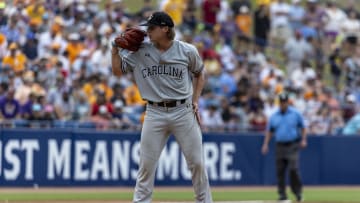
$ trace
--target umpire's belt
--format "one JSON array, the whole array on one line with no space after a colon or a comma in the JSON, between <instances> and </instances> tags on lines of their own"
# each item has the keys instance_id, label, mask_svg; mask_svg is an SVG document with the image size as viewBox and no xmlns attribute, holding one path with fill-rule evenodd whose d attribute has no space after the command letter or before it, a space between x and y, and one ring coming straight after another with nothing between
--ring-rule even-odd
<instances>
[{"instance_id":1,"label":"umpire's belt","mask_svg":"<svg viewBox=\"0 0 360 203\"><path fill-rule=\"evenodd\" d=\"M286 146L291 145L297 143L301 142L300 141L300 138L298 138L296 139L291 141L283 142L280 141L276 143L277 145Z\"/></svg>"},{"instance_id":2,"label":"umpire's belt","mask_svg":"<svg viewBox=\"0 0 360 203\"><path fill-rule=\"evenodd\" d=\"M186 101L186 99L181 99L183 100L175 100L169 101L157 102L149 101L147 102L151 105L163 107L175 107L181 104L184 104Z\"/></svg>"}]
</instances>

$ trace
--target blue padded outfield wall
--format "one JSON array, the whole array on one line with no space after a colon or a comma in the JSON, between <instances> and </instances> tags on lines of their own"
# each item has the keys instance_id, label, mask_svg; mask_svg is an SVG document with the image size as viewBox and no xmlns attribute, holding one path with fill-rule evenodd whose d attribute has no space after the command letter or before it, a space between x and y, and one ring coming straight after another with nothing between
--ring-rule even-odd
<instances>
[{"instance_id":1,"label":"blue padded outfield wall","mask_svg":"<svg viewBox=\"0 0 360 203\"><path fill-rule=\"evenodd\" d=\"M36 130L0 130L0 186L114 186L134 186L139 159L139 141L140 137L139 133L98 132L75 130L58 130L54 129ZM204 148L206 164L211 185L275 185L274 142L271 146L269 154L264 157L260 152L263 139L263 135L247 134L238 135L226 134L204 134ZM309 146L301 152L301 173L305 184L311 185L348 184L360 184L360 137L321 136L317 137L310 136L308 142ZM183 157L176 142L171 138L160 159L156 177L156 185L191 185L191 177Z\"/></svg>"}]
</instances>

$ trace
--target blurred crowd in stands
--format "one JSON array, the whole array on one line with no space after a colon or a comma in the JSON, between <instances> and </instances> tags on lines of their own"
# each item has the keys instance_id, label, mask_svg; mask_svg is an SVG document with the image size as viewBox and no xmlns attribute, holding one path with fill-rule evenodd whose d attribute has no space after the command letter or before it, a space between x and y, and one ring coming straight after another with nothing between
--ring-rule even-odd
<instances>
[{"instance_id":1,"label":"blurred crowd in stands","mask_svg":"<svg viewBox=\"0 0 360 203\"><path fill-rule=\"evenodd\" d=\"M278 104L277 95L284 91L288 92L292 103L304 115L309 133L319 135L360 134L360 49L358 37L360 33L360 15L356 7L357 1L345 0L343 8L334 1L306 0L257 0L255 4L249 0L164 0L157 2L143 0L136 11L130 11L123 0L14 0L0 2L0 101L1 123L3 127L79 127L101 129L140 130L146 104L141 97L131 75L127 75L117 78L111 74L110 48L112 39L128 27L136 26L145 20L156 10L163 10L173 17L176 27L176 38L194 44L203 58L207 74L207 82L200 101L200 109L205 132L264 132L269 116L276 110Z\"/></svg>"}]
</instances>

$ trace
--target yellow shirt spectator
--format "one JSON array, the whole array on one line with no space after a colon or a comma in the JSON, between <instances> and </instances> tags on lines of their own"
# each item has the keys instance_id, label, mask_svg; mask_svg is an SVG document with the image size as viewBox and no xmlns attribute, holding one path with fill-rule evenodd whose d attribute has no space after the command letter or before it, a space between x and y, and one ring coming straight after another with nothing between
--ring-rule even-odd
<instances>
[{"instance_id":1,"label":"yellow shirt spectator","mask_svg":"<svg viewBox=\"0 0 360 203\"><path fill-rule=\"evenodd\" d=\"M111 97L112 99L113 94L114 94L112 89L106 84L102 83L103 84L99 84L97 87L97 89L105 93L106 100L109 101L110 101Z\"/></svg>"},{"instance_id":2,"label":"yellow shirt spectator","mask_svg":"<svg viewBox=\"0 0 360 203\"><path fill-rule=\"evenodd\" d=\"M45 12L45 9L43 5L41 5L41 2L37 2L39 3L32 4L26 7L26 12L30 19L30 21L33 21L39 23L39 26L42 22L42 18Z\"/></svg>"},{"instance_id":3,"label":"yellow shirt spectator","mask_svg":"<svg viewBox=\"0 0 360 203\"><path fill-rule=\"evenodd\" d=\"M94 104L95 103L97 99L95 91L95 88L97 84L92 81L89 82L84 84L83 88L83 92L84 92L88 100L89 105L90 104Z\"/></svg>"},{"instance_id":4,"label":"yellow shirt spectator","mask_svg":"<svg viewBox=\"0 0 360 203\"><path fill-rule=\"evenodd\" d=\"M108 100L109 102L113 95L114 94L112 89L108 86L104 84L100 84L94 81L95 82L89 82L84 84L83 89L83 91L88 99L89 104L93 104L96 102L97 98L97 93L96 91L104 92L107 102Z\"/></svg>"},{"instance_id":5,"label":"yellow shirt spectator","mask_svg":"<svg viewBox=\"0 0 360 203\"><path fill-rule=\"evenodd\" d=\"M4 57L2 62L3 66L8 66L13 69L13 70L15 73L19 73L23 71L25 68L26 63L27 59L25 55L19 51L18 52L16 43L13 43L9 45L10 54Z\"/></svg>"},{"instance_id":6,"label":"yellow shirt spectator","mask_svg":"<svg viewBox=\"0 0 360 203\"><path fill-rule=\"evenodd\" d=\"M73 63L78 56L84 48L84 45L79 41L80 39L80 35L77 33L70 33L68 37L69 42L65 50L68 54L68 58L70 62L70 64L74 64Z\"/></svg>"},{"instance_id":7,"label":"yellow shirt spectator","mask_svg":"<svg viewBox=\"0 0 360 203\"><path fill-rule=\"evenodd\" d=\"M163 9L164 11L165 12L171 16L175 25L178 25L182 23L183 13L186 8L186 0L168 0L164 5Z\"/></svg>"},{"instance_id":8,"label":"yellow shirt spectator","mask_svg":"<svg viewBox=\"0 0 360 203\"><path fill-rule=\"evenodd\" d=\"M72 43L72 42L67 45L66 50L68 53L68 58L71 64L73 63L80 53L84 48L82 44L77 42L76 43Z\"/></svg>"},{"instance_id":9,"label":"yellow shirt spectator","mask_svg":"<svg viewBox=\"0 0 360 203\"><path fill-rule=\"evenodd\" d=\"M240 8L240 13L236 16L236 20L235 20L238 27L245 35L249 36L251 35L252 21L252 17L250 13L249 14L249 9L246 7L244 6Z\"/></svg>"},{"instance_id":10,"label":"yellow shirt spectator","mask_svg":"<svg viewBox=\"0 0 360 203\"><path fill-rule=\"evenodd\" d=\"M126 101L126 105L132 106L130 105L145 105L146 103L147 102L143 100L141 96L138 88L137 85L133 84L125 88L124 93L124 97Z\"/></svg>"}]
</instances>

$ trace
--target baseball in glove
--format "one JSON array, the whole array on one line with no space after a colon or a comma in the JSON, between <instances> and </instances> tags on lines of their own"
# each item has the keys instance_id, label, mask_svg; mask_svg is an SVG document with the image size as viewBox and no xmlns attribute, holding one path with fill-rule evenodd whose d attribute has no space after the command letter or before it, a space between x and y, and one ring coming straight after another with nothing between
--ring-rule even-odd
<instances>
[{"instance_id":1,"label":"baseball in glove","mask_svg":"<svg viewBox=\"0 0 360 203\"><path fill-rule=\"evenodd\" d=\"M122 34L115 38L114 42L112 43L116 46L130 51L138 51L146 35L147 35L146 32L138 28L132 27L134 28L127 28Z\"/></svg>"}]
</instances>

